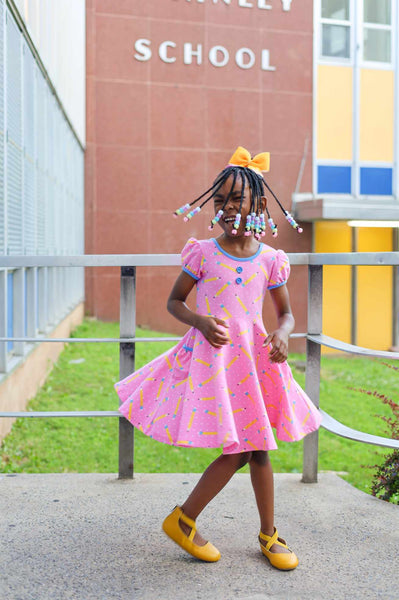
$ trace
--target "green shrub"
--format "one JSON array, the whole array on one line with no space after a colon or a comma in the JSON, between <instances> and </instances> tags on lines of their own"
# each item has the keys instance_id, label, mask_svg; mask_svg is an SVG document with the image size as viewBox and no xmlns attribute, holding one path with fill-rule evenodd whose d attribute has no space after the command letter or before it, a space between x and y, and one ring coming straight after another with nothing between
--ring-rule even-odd
<instances>
[{"instance_id":1,"label":"green shrub","mask_svg":"<svg viewBox=\"0 0 399 600\"><path fill-rule=\"evenodd\" d=\"M383 500L399 505L399 449L395 449L390 454L386 455L383 463L374 465L370 468L376 469L372 481L371 494ZM388 405L392 412L392 416L375 415L387 424L387 434L391 439L399 440L399 404L385 395L377 392L360 389L359 391L375 397L381 400L383 404ZM398 367L386 363L382 363L387 367L399 372Z\"/></svg>"},{"instance_id":2,"label":"green shrub","mask_svg":"<svg viewBox=\"0 0 399 600\"><path fill-rule=\"evenodd\" d=\"M382 499L399 505L399 450L395 449L392 453L388 455L382 465L375 465L376 469L371 490L373 495Z\"/></svg>"}]
</instances>

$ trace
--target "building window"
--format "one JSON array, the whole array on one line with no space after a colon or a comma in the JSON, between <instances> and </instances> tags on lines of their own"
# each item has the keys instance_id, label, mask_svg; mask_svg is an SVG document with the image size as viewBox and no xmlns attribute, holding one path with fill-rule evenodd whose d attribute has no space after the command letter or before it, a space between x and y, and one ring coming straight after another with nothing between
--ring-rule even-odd
<instances>
[{"instance_id":1,"label":"building window","mask_svg":"<svg viewBox=\"0 0 399 600\"><path fill-rule=\"evenodd\" d=\"M349 59L351 54L350 49L351 28L350 15L350 0L321 0L321 54L323 57L338 58L340 59L345 58Z\"/></svg>"},{"instance_id":2,"label":"building window","mask_svg":"<svg viewBox=\"0 0 399 600\"><path fill-rule=\"evenodd\" d=\"M21 255L69 255L82 254L84 250L84 156L83 151L46 79L4 0L0 0L0 254ZM0 296L4 296L3 319L3 331L8 337L35 336L37 331L46 332L81 302L84 295L84 276L82 268L41 267L23 270L15 269L0 273ZM7 355L23 356L23 342L7 342L6 353L0 351L0 372L6 372L9 364Z\"/></svg>"},{"instance_id":3,"label":"building window","mask_svg":"<svg viewBox=\"0 0 399 600\"><path fill-rule=\"evenodd\" d=\"M367 61L387 63L391 63L392 31L392 13L391 0L364 0L363 27L363 60Z\"/></svg>"}]
</instances>

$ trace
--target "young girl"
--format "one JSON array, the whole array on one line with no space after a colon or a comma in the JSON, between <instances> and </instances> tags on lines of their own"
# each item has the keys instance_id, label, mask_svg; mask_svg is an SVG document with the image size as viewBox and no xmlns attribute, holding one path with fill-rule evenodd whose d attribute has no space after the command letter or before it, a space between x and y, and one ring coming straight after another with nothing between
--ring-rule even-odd
<instances>
[{"instance_id":1,"label":"young girl","mask_svg":"<svg viewBox=\"0 0 399 600\"><path fill-rule=\"evenodd\" d=\"M266 206L265 190L273 195L291 225L300 232L298 225L279 203L261 175L269 166L269 153L263 153L252 159L248 151L239 146L210 189L193 202L177 210L176 215L187 213L185 220L191 219L209 199L213 199L215 212L210 228L217 224L223 229L219 238L201 240L189 239L182 252L182 270L175 283L167 303L168 311L191 328L176 346L115 385L121 401L120 412L135 426L153 439L177 446L202 447L223 447L223 453L208 467L184 504L176 507L163 523L165 533L191 555L208 562L219 561L220 552L197 532L195 520L206 506L228 482L236 471L248 463L260 518L259 548L274 567L284 570L294 569L299 561L274 527L273 475L268 451L277 448L272 431L274 426L279 439L289 441L299 440L319 426L321 419L317 409L295 381L286 360L288 352L288 338L294 327L286 284L290 269L286 253L259 242L266 230L265 209L273 236L277 235L277 229ZM262 319L262 304L266 289L271 293L278 321L278 328L267 334ZM192 312L184 302L195 284L197 288L197 313ZM202 198L202 204L190 210Z\"/></svg>"}]
</instances>

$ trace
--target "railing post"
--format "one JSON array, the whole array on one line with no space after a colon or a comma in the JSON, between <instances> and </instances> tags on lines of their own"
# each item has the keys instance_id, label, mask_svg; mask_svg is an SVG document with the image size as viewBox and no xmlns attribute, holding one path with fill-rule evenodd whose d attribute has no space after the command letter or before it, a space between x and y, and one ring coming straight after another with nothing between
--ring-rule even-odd
<instances>
[{"instance_id":1,"label":"railing post","mask_svg":"<svg viewBox=\"0 0 399 600\"><path fill-rule=\"evenodd\" d=\"M38 315L38 330L43 333L46 332L47 327L48 323L48 295L47 291L48 281L47 277L48 273L48 267L40 267L38 270L38 294L39 298Z\"/></svg>"},{"instance_id":2,"label":"railing post","mask_svg":"<svg viewBox=\"0 0 399 600\"><path fill-rule=\"evenodd\" d=\"M399 343L399 274L398 272L399 268L397 265L392 267L392 276L393 278L392 283L393 287L392 302L392 344L393 348L397 347ZM399 249L399 233L398 228L393 228L393 250L397 252Z\"/></svg>"},{"instance_id":3,"label":"railing post","mask_svg":"<svg viewBox=\"0 0 399 600\"><path fill-rule=\"evenodd\" d=\"M25 268L19 268L14 271L14 286L13 303L14 325L14 337L25 337L25 316L24 312L25 292ZM13 351L16 356L24 356L25 346L24 342L14 342Z\"/></svg>"},{"instance_id":4,"label":"railing post","mask_svg":"<svg viewBox=\"0 0 399 600\"><path fill-rule=\"evenodd\" d=\"M27 268L26 286L27 285L26 301L27 329L27 333L28 337L35 337L37 333L37 267Z\"/></svg>"},{"instance_id":5,"label":"railing post","mask_svg":"<svg viewBox=\"0 0 399 600\"><path fill-rule=\"evenodd\" d=\"M120 292L120 337L135 337L136 323L136 298L135 294L136 276L136 267L121 267ZM134 428L123 416L119 420L119 479L132 479L134 468ZM135 342L126 343L120 342L120 379L122 379L134 371L135 367Z\"/></svg>"},{"instance_id":6,"label":"railing post","mask_svg":"<svg viewBox=\"0 0 399 600\"><path fill-rule=\"evenodd\" d=\"M322 317L323 265L308 265L308 334L312 334L317 335L322 333ZM307 339L306 383L306 392L316 407L319 407L320 371L321 345ZM318 469L318 430L305 437L303 449L303 471L302 482L307 483L313 483L317 482Z\"/></svg>"}]
</instances>

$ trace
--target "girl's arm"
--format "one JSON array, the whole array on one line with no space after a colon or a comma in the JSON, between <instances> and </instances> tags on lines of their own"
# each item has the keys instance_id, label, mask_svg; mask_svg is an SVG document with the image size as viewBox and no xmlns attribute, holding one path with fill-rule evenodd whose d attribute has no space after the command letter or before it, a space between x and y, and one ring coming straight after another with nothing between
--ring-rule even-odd
<instances>
[{"instance_id":1,"label":"girl's arm","mask_svg":"<svg viewBox=\"0 0 399 600\"><path fill-rule=\"evenodd\" d=\"M185 302L189 294L196 283L195 279L183 270L178 277L173 287L167 302L167 309L175 318L184 323L199 330L213 347L219 348L225 344L230 342L224 330L220 326L229 327L223 320L216 317L200 315L191 311Z\"/></svg>"},{"instance_id":2,"label":"girl's arm","mask_svg":"<svg viewBox=\"0 0 399 600\"><path fill-rule=\"evenodd\" d=\"M266 346L271 343L272 347L269 357L272 362L283 362L287 359L288 353L288 342L290 333L294 330L295 321L291 310L288 291L285 284L277 288L270 290L271 295L277 315L278 323L279 327L268 335L263 345Z\"/></svg>"}]
</instances>

